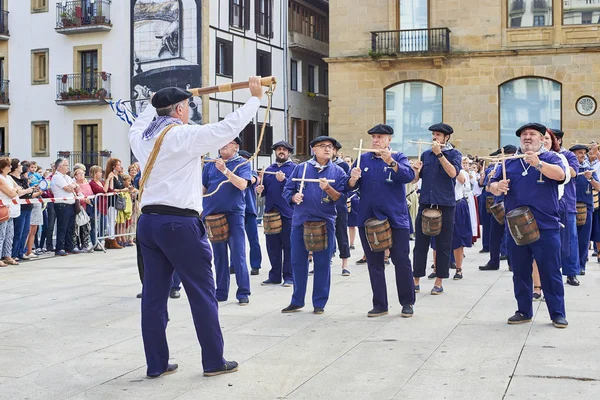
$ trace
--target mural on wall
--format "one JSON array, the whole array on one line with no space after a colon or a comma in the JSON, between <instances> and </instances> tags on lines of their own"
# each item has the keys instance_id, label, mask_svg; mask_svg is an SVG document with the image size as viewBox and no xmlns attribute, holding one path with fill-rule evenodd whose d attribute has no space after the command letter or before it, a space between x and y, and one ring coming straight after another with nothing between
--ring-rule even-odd
<instances>
[{"instance_id":1,"label":"mural on wall","mask_svg":"<svg viewBox=\"0 0 600 400\"><path fill-rule=\"evenodd\" d=\"M131 50L132 78L131 83L132 99L149 98L151 92L155 92L164 87L175 86L185 89L202 87L201 66L201 0L132 0L132 46ZM190 103L190 120L198 124L202 123L202 101L200 97L194 97ZM147 101L134 103L134 113L138 114L145 108Z\"/></svg>"}]
</instances>

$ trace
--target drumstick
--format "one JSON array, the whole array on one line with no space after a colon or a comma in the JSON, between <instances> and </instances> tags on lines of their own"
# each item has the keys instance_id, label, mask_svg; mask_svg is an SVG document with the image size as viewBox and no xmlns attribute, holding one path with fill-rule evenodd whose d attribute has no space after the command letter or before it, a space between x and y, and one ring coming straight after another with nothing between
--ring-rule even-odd
<instances>
[{"instance_id":1,"label":"drumstick","mask_svg":"<svg viewBox=\"0 0 600 400\"><path fill-rule=\"evenodd\" d=\"M296 182L300 182L305 183L303 182L315 183L319 183L321 182L320 179L311 179L309 178L305 179L293 178L292 181ZM331 179L327 179L327 183L328 182L332 183L336 181L332 179ZM300 193L302 193L302 185L301 183L301 188Z\"/></svg>"},{"instance_id":2,"label":"drumstick","mask_svg":"<svg viewBox=\"0 0 600 400\"><path fill-rule=\"evenodd\" d=\"M262 174L276 175L279 172L265 171L261 171Z\"/></svg>"},{"instance_id":3,"label":"drumstick","mask_svg":"<svg viewBox=\"0 0 600 400\"><path fill-rule=\"evenodd\" d=\"M306 162L304 166L303 175L302 174L302 179L299 190L299 194L302 194L303 192L304 185L305 181L305 177L308 163Z\"/></svg>"},{"instance_id":4,"label":"drumstick","mask_svg":"<svg viewBox=\"0 0 600 400\"><path fill-rule=\"evenodd\" d=\"M353 148L353 150L364 152L380 152L384 149L379 149L361 148ZM391 151L391 154L396 154L399 152L395 151Z\"/></svg>"},{"instance_id":5,"label":"drumstick","mask_svg":"<svg viewBox=\"0 0 600 400\"><path fill-rule=\"evenodd\" d=\"M502 166L503 180L507 181L506 180L506 170L504 154L504 148L502 148L501 151L502 157L503 155L502 162ZM505 191L504 194L507 195L507 191Z\"/></svg>"},{"instance_id":6,"label":"drumstick","mask_svg":"<svg viewBox=\"0 0 600 400\"><path fill-rule=\"evenodd\" d=\"M362 150L358 150L357 167L358 168L360 169L361 151ZM359 148L362 148L363 143L363 139L360 139L359 146Z\"/></svg>"}]
</instances>

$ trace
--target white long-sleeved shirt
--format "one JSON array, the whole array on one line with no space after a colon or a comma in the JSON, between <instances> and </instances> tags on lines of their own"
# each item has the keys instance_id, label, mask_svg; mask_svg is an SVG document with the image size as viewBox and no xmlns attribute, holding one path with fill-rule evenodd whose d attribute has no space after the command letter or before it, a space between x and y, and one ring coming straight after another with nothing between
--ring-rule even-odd
<instances>
[{"instance_id":1,"label":"white long-sleeved shirt","mask_svg":"<svg viewBox=\"0 0 600 400\"><path fill-rule=\"evenodd\" d=\"M223 121L205 125L182 125L173 127L166 135L151 173L145 185L141 203L142 207L148 205L165 205L185 209L192 209L202 213L202 196L203 192L201 156L214 149L222 147L234 139L254 117L260 106L260 100L256 97L251 97L246 104L227 116ZM153 106L148 105L142 114L141 113L129 130L129 139L132 151L140 163L141 171L145 170L147 161L159 134L148 140L142 139L142 134L157 114Z\"/></svg>"}]
</instances>

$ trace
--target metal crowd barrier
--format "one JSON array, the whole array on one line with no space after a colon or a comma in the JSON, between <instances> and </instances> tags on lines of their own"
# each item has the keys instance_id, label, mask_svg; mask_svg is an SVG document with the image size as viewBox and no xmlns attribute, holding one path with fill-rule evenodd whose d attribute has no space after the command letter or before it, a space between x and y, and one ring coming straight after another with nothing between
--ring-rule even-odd
<instances>
[{"instance_id":1,"label":"metal crowd barrier","mask_svg":"<svg viewBox=\"0 0 600 400\"><path fill-rule=\"evenodd\" d=\"M115 193L97 194L93 202L96 242L104 252L107 249L115 248L115 244L121 243L127 246L134 246L136 226L138 217L137 194L125 192L126 193ZM126 199L125 196L129 196L130 200ZM120 196L123 200L116 198Z\"/></svg>"}]
</instances>

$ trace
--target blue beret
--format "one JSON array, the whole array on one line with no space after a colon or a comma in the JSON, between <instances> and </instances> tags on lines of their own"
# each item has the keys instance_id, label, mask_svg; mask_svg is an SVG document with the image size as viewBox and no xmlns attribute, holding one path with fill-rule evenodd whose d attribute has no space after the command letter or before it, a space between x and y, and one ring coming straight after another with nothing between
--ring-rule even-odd
<instances>
[{"instance_id":1,"label":"blue beret","mask_svg":"<svg viewBox=\"0 0 600 400\"><path fill-rule=\"evenodd\" d=\"M454 132L452 127L450 125L443 123L440 123L432 125L427 129L433 132L440 132L444 134L445 135L450 135Z\"/></svg>"},{"instance_id":2,"label":"blue beret","mask_svg":"<svg viewBox=\"0 0 600 400\"><path fill-rule=\"evenodd\" d=\"M368 134L382 134L393 135L394 133L393 129L391 126L384 124L379 124L371 128L368 132Z\"/></svg>"},{"instance_id":3,"label":"blue beret","mask_svg":"<svg viewBox=\"0 0 600 400\"><path fill-rule=\"evenodd\" d=\"M310 143L310 147L314 147L317 144L326 141L330 141L333 145L336 148L339 143L335 139L329 136L319 136L311 141Z\"/></svg>"},{"instance_id":4,"label":"blue beret","mask_svg":"<svg viewBox=\"0 0 600 400\"><path fill-rule=\"evenodd\" d=\"M502 148L504 149L504 154L515 154L517 150L516 146L512 145L508 144L510 145L506 145ZM490 156L497 156L501 154L503 150L499 149L498 150L490 154Z\"/></svg>"},{"instance_id":5,"label":"blue beret","mask_svg":"<svg viewBox=\"0 0 600 400\"><path fill-rule=\"evenodd\" d=\"M577 144L573 146L568 150L572 152L579 150L585 150L587 154L588 151L589 153L589 149L587 145L583 144Z\"/></svg>"},{"instance_id":6,"label":"blue beret","mask_svg":"<svg viewBox=\"0 0 600 400\"><path fill-rule=\"evenodd\" d=\"M277 147L282 147L286 148L291 152L295 151L294 150L294 148L289 142L285 141L279 141L271 146L272 151L273 150L276 150Z\"/></svg>"},{"instance_id":7,"label":"blue beret","mask_svg":"<svg viewBox=\"0 0 600 400\"><path fill-rule=\"evenodd\" d=\"M336 144L335 142L334 147L338 150L340 150L342 147L341 143L340 143L336 141Z\"/></svg>"},{"instance_id":8,"label":"blue beret","mask_svg":"<svg viewBox=\"0 0 600 400\"><path fill-rule=\"evenodd\" d=\"M247 159L251 158L252 155L247 151L245 150L239 150L238 153L241 156Z\"/></svg>"},{"instance_id":9,"label":"blue beret","mask_svg":"<svg viewBox=\"0 0 600 400\"><path fill-rule=\"evenodd\" d=\"M557 138L558 138L562 139L564 136L564 132L562 130L558 129L551 129L551 130Z\"/></svg>"},{"instance_id":10,"label":"blue beret","mask_svg":"<svg viewBox=\"0 0 600 400\"><path fill-rule=\"evenodd\" d=\"M538 131L543 137L546 133L546 128L544 125L537 123L527 123L516 130L516 137L520 137L523 130L528 129L532 129Z\"/></svg>"},{"instance_id":11,"label":"blue beret","mask_svg":"<svg viewBox=\"0 0 600 400\"><path fill-rule=\"evenodd\" d=\"M168 87L160 90L153 95L151 102L153 107L158 108L164 108L174 104L176 104L193 96L191 92L175 87Z\"/></svg>"}]
</instances>

